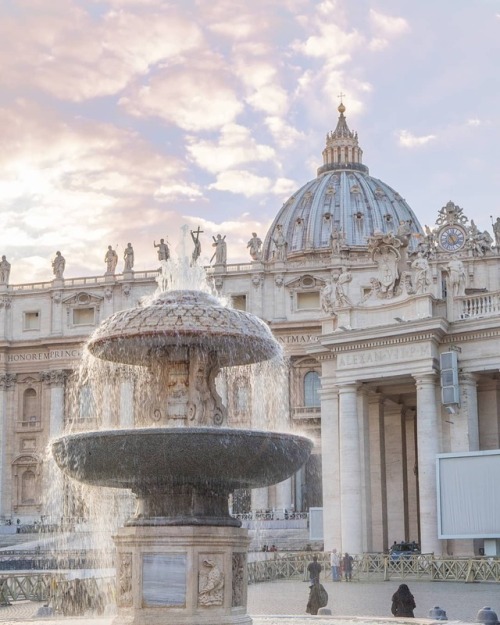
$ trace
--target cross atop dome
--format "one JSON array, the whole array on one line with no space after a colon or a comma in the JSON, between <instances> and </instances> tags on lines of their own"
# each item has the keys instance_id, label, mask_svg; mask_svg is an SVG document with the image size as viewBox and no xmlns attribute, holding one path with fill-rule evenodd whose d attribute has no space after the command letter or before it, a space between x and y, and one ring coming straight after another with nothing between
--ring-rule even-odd
<instances>
[{"instance_id":1,"label":"cross atop dome","mask_svg":"<svg viewBox=\"0 0 500 625\"><path fill-rule=\"evenodd\" d=\"M335 130L328 133L326 137L326 146L323 152L323 166L318 169L318 175L333 169L345 169L352 168L368 172L368 170L362 163L362 156L363 152L358 143L358 137L357 132L349 130L344 112L345 113L346 108L342 101L345 96L342 92L338 95L340 103L337 109L339 113L338 121Z\"/></svg>"}]
</instances>

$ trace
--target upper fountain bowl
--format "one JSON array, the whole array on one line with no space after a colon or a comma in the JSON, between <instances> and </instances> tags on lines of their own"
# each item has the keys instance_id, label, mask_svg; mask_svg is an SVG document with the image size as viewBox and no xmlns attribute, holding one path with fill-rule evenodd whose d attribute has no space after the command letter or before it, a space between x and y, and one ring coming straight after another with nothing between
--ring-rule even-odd
<instances>
[{"instance_id":1,"label":"upper fountain bowl","mask_svg":"<svg viewBox=\"0 0 500 625\"><path fill-rule=\"evenodd\" d=\"M199 291L177 290L162 293L146 306L125 310L114 314L101 323L88 342L88 349L96 357L110 361L135 365L149 365L153 361L168 360L175 356L176 349L188 347L198 347L216 354L219 366L227 366L249 364L273 358L280 353L280 348L266 324L256 317L245 312L223 306L215 297Z\"/></svg>"}]
</instances>

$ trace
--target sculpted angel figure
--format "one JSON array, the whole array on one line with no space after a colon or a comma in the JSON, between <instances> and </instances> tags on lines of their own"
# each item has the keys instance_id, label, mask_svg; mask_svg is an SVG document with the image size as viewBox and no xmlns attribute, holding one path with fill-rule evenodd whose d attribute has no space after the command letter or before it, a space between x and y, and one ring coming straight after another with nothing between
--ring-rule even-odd
<instances>
[{"instance_id":1,"label":"sculpted angel figure","mask_svg":"<svg viewBox=\"0 0 500 625\"><path fill-rule=\"evenodd\" d=\"M262 241L254 231L252 237L248 242L247 247L249 250L250 255L253 260L260 260Z\"/></svg>"}]
</instances>

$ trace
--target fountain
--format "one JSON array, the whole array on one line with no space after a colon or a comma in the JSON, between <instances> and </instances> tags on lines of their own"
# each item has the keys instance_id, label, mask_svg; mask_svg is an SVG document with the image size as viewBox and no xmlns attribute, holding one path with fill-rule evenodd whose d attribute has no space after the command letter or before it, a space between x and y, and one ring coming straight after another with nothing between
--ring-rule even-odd
<instances>
[{"instance_id":1,"label":"fountain","mask_svg":"<svg viewBox=\"0 0 500 625\"><path fill-rule=\"evenodd\" d=\"M311 453L312 441L301 436L272 432L228 427L230 417L216 389L215 381L220 368L266 361L279 354L280 348L266 325L250 314L222 306L215 297L199 291L176 290L161 293L148 305L116 313L104 321L89 340L88 349L96 358L143 368L157 382L152 400L146 403L139 427L122 430L103 430L64 435L52 443L53 455L60 468L75 480L91 485L130 489L137 495L137 510L115 536L118 614L114 622L121 625L188 624L204 625L249 624L253 621L246 613L247 597L246 560L249 541L248 532L228 512L228 496L234 489L263 487L283 481L299 469ZM162 427L143 427L160 422Z\"/></svg>"}]
</instances>

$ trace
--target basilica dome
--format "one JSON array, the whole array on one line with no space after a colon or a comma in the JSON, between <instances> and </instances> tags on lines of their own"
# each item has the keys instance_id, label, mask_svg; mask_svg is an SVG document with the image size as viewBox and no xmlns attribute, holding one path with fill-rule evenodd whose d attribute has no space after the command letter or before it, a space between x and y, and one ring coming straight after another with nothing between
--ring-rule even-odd
<instances>
[{"instance_id":1,"label":"basilica dome","mask_svg":"<svg viewBox=\"0 0 500 625\"><path fill-rule=\"evenodd\" d=\"M368 238L378 231L385 233L396 232L402 224L412 233L410 247L416 247L418 235L422 234L422 228L409 205L395 190L381 180L371 177L368 169L362 162L362 151L359 146L357 134L348 128L345 116L345 107L342 103L338 108L340 114L336 129L327 134L322 166L318 169L317 177L304 185L287 200L277 215L265 239L263 249L263 260L270 260L332 250L332 239L340 240L341 247L366 249ZM286 253L280 247L280 240L285 243Z\"/></svg>"}]
</instances>

